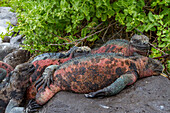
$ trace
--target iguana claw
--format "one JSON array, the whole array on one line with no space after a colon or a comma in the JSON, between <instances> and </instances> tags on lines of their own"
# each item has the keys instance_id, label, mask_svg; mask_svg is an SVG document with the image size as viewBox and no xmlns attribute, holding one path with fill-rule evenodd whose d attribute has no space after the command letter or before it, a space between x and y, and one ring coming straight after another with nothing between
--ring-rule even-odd
<instances>
[{"instance_id":1,"label":"iguana claw","mask_svg":"<svg viewBox=\"0 0 170 113\"><path fill-rule=\"evenodd\" d=\"M88 98L102 97L106 96L107 94L106 95L107 92L103 90L101 90L94 92L90 92L89 94L85 94L85 97Z\"/></svg>"},{"instance_id":2,"label":"iguana claw","mask_svg":"<svg viewBox=\"0 0 170 113\"><path fill-rule=\"evenodd\" d=\"M50 84L53 83L53 75L55 71L58 66L59 65L50 65L52 66L48 66L45 70L42 75L43 76L38 79L40 80L37 80L35 84L36 88L37 92L38 90L42 85L42 90L44 90L47 86L50 90Z\"/></svg>"},{"instance_id":3,"label":"iguana claw","mask_svg":"<svg viewBox=\"0 0 170 113\"><path fill-rule=\"evenodd\" d=\"M30 113L38 111L38 109L42 107L41 105L37 104L35 100L33 99L31 99L27 105L25 111L25 113Z\"/></svg>"}]
</instances>

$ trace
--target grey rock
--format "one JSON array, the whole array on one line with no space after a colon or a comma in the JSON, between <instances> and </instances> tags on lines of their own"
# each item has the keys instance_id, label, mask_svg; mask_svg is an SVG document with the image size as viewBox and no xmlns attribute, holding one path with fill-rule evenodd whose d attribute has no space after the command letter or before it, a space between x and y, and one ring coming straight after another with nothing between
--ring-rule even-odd
<instances>
[{"instance_id":1,"label":"grey rock","mask_svg":"<svg viewBox=\"0 0 170 113\"><path fill-rule=\"evenodd\" d=\"M17 24L17 20L16 13L11 12L10 9L12 8L8 7L0 7L0 34L3 33L3 34L7 33L6 27L7 29L8 25L9 27L8 22L12 24L12 25L16 25ZM10 31L12 28L13 27L10 27Z\"/></svg>"},{"instance_id":2,"label":"grey rock","mask_svg":"<svg viewBox=\"0 0 170 113\"><path fill-rule=\"evenodd\" d=\"M168 79L161 76L153 76L151 77L144 78L140 80L139 80L133 85L130 86L126 88L118 94L114 96L104 98L100 99L99 98L93 99L89 99L84 97L84 94L78 94L67 92L60 92L53 97L48 103L44 105L42 109L40 109L39 113L169 113L170 111L170 95L169 97L170 91L170 83Z\"/></svg>"},{"instance_id":3,"label":"grey rock","mask_svg":"<svg viewBox=\"0 0 170 113\"><path fill-rule=\"evenodd\" d=\"M18 17L14 16L10 19L10 23L15 26L16 26L17 22L17 18Z\"/></svg>"},{"instance_id":4,"label":"grey rock","mask_svg":"<svg viewBox=\"0 0 170 113\"><path fill-rule=\"evenodd\" d=\"M3 42L8 42L9 44L11 37L9 36L5 36L3 40Z\"/></svg>"},{"instance_id":5,"label":"grey rock","mask_svg":"<svg viewBox=\"0 0 170 113\"><path fill-rule=\"evenodd\" d=\"M2 38L0 38L0 45L2 42Z\"/></svg>"},{"instance_id":6,"label":"grey rock","mask_svg":"<svg viewBox=\"0 0 170 113\"><path fill-rule=\"evenodd\" d=\"M11 43L4 43L0 44L0 61L2 61L4 57L15 50L19 49L19 46L10 44Z\"/></svg>"},{"instance_id":7,"label":"grey rock","mask_svg":"<svg viewBox=\"0 0 170 113\"><path fill-rule=\"evenodd\" d=\"M10 20L14 15L15 17L15 13L9 12L3 12L5 13L0 13L0 19L9 19Z\"/></svg>"},{"instance_id":8,"label":"grey rock","mask_svg":"<svg viewBox=\"0 0 170 113\"><path fill-rule=\"evenodd\" d=\"M7 31L5 27L1 26L0 27L0 34L3 33L3 34L7 33Z\"/></svg>"},{"instance_id":9,"label":"grey rock","mask_svg":"<svg viewBox=\"0 0 170 113\"><path fill-rule=\"evenodd\" d=\"M15 37L12 37L10 40L10 44L15 44L19 46L19 44L21 44L23 39L22 36L23 35L19 35Z\"/></svg>"},{"instance_id":10,"label":"grey rock","mask_svg":"<svg viewBox=\"0 0 170 113\"><path fill-rule=\"evenodd\" d=\"M0 7L0 13L10 12L11 8L12 7Z\"/></svg>"},{"instance_id":11,"label":"grey rock","mask_svg":"<svg viewBox=\"0 0 170 113\"><path fill-rule=\"evenodd\" d=\"M0 19L9 19L13 17L16 17L16 13L14 13L10 11L12 9L9 7L0 7Z\"/></svg>"},{"instance_id":12,"label":"grey rock","mask_svg":"<svg viewBox=\"0 0 170 113\"><path fill-rule=\"evenodd\" d=\"M8 27L8 24L7 23L11 21L8 19L0 19L0 26L6 28Z\"/></svg>"}]
</instances>

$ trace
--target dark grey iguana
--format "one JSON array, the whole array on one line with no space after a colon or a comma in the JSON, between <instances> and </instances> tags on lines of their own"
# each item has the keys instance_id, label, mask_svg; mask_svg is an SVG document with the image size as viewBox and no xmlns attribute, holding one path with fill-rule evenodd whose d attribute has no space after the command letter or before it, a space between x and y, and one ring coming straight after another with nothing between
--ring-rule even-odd
<instances>
[{"instance_id":1,"label":"dark grey iguana","mask_svg":"<svg viewBox=\"0 0 170 113\"><path fill-rule=\"evenodd\" d=\"M25 64L18 65L14 70L10 72L10 75L5 78L0 84L0 113L4 113L5 112L5 108L7 107L6 112L7 113L14 113L13 111L17 109L17 110L21 111L19 110L23 111L25 109L18 108L18 107L22 101L24 97L26 90L26 89L29 85L29 78L32 73L34 70L34 66L30 63L23 63ZM11 107L11 103L14 102L16 103L14 105L13 103ZM6 106L8 105L8 107Z\"/></svg>"}]
</instances>

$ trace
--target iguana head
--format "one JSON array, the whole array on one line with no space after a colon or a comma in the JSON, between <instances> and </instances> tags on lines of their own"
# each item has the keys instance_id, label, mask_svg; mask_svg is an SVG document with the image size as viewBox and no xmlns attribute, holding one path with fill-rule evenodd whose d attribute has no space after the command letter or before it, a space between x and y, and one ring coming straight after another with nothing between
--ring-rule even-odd
<instances>
[{"instance_id":1,"label":"iguana head","mask_svg":"<svg viewBox=\"0 0 170 113\"><path fill-rule=\"evenodd\" d=\"M161 63L157 60L151 58L145 57L143 57L140 63L139 69L140 67L140 73L139 74L140 78L154 75L154 76L159 75L163 72L163 67Z\"/></svg>"},{"instance_id":2,"label":"iguana head","mask_svg":"<svg viewBox=\"0 0 170 113\"><path fill-rule=\"evenodd\" d=\"M19 50L13 51L13 52L8 54L3 60L3 62L7 63L8 64L14 68L19 64L21 64L29 60L29 59L32 55L29 51L20 49Z\"/></svg>"},{"instance_id":3,"label":"iguana head","mask_svg":"<svg viewBox=\"0 0 170 113\"><path fill-rule=\"evenodd\" d=\"M91 52L91 49L87 46L83 46L81 47L77 47L72 50L71 55L72 58L80 56L86 55Z\"/></svg>"},{"instance_id":4,"label":"iguana head","mask_svg":"<svg viewBox=\"0 0 170 113\"><path fill-rule=\"evenodd\" d=\"M10 82L13 86L17 88L18 86L18 88L23 87L27 87L29 84L29 79L32 74L33 73L35 68L34 68L33 64L29 63L22 63L24 64L17 65L15 69L11 72L10 78Z\"/></svg>"},{"instance_id":5,"label":"iguana head","mask_svg":"<svg viewBox=\"0 0 170 113\"><path fill-rule=\"evenodd\" d=\"M149 68L153 71L153 75L160 75L163 71L163 67L161 63L157 60L150 58L148 58L148 68Z\"/></svg>"},{"instance_id":6,"label":"iguana head","mask_svg":"<svg viewBox=\"0 0 170 113\"><path fill-rule=\"evenodd\" d=\"M130 43L130 44L137 53L144 55L146 55L146 54L150 48L149 42L149 38L147 36L143 35L136 35L136 34L131 38Z\"/></svg>"}]
</instances>

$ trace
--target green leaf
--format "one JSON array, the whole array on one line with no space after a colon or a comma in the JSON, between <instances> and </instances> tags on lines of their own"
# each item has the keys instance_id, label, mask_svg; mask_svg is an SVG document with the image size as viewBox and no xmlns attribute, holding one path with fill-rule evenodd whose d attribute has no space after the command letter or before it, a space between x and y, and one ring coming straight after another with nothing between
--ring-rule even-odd
<instances>
[{"instance_id":1,"label":"green leaf","mask_svg":"<svg viewBox=\"0 0 170 113\"><path fill-rule=\"evenodd\" d=\"M91 38L92 39L88 38L88 41L92 41L90 42L97 40L99 37L96 35L95 35Z\"/></svg>"},{"instance_id":2,"label":"green leaf","mask_svg":"<svg viewBox=\"0 0 170 113\"><path fill-rule=\"evenodd\" d=\"M106 21L107 18L107 14L102 14L101 20L104 21Z\"/></svg>"},{"instance_id":3,"label":"green leaf","mask_svg":"<svg viewBox=\"0 0 170 113\"><path fill-rule=\"evenodd\" d=\"M102 11L99 9L97 9L96 12L96 17L100 18L102 15Z\"/></svg>"},{"instance_id":4,"label":"green leaf","mask_svg":"<svg viewBox=\"0 0 170 113\"><path fill-rule=\"evenodd\" d=\"M81 37L85 37L87 33L87 28L83 28L81 32Z\"/></svg>"},{"instance_id":5,"label":"green leaf","mask_svg":"<svg viewBox=\"0 0 170 113\"><path fill-rule=\"evenodd\" d=\"M139 7L144 7L145 5L145 1L143 0L139 0L139 4L140 2Z\"/></svg>"},{"instance_id":6,"label":"green leaf","mask_svg":"<svg viewBox=\"0 0 170 113\"><path fill-rule=\"evenodd\" d=\"M165 47L166 46L165 43L160 44L159 42L158 47Z\"/></svg>"},{"instance_id":7,"label":"green leaf","mask_svg":"<svg viewBox=\"0 0 170 113\"><path fill-rule=\"evenodd\" d=\"M146 32L151 29L151 28L155 25L151 23L147 23L149 24L145 26L145 30Z\"/></svg>"},{"instance_id":8,"label":"green leaf","mask_svg":"<svg viewBox=\"0 0 170 113\"><path fill-rule=\"evenodd\" d=\"M63 11L67 10L66 9L67 4L66 0L61 0L60 2L60 6Z\"/></svg>"},{"instance_id":9,"label":"green leaf","mask_svg":"<svg viewBox=\"0 0 170 113\"><path fill-rule=\"evenodd\" d=\"M111 10L107 11L108 18L112 18L110 17L114 16L115 13L114 10Z\"/></svg>"},{"instance_id":10,"label":"green leaf","mask_svg":"<svg viewBox=\"0 0 170 113\"><path fill-rule=\"evenodd\" d=\"M150 21L153 22L155 21L154 17L152 13L153 12L149 12L148 16Z\"/></svg>"},{"instance_id":11,"label":"green leaf","mask_svg":"<svg viewBox=\"0 0 170 113\"><path fill-rule=\"evenodd\" d=\"M101 6L102 5L102 1L100 0L95 0L96 4L96 6L97 8Z\"/></svg>"}]
</instances>

